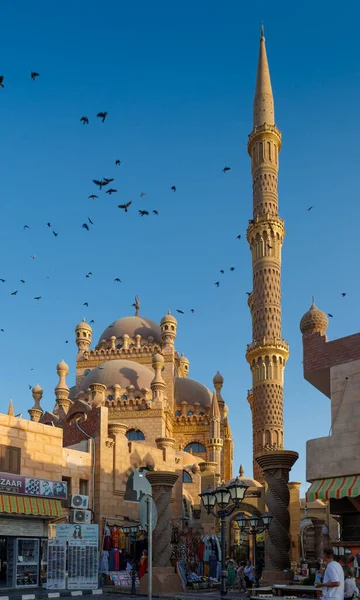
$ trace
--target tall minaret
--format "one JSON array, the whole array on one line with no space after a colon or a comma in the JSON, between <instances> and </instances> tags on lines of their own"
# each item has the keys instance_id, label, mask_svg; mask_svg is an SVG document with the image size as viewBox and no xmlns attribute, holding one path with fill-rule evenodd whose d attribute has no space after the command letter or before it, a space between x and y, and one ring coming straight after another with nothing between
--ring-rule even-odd
<instances>
[{"instance_id":1,"label":"tall minaret","mask_svg":"<svg viewBox=\"0 0 360 600\"><path fill-rule=\"evenodd\" d=\"M266 52L264 32L262 27L253 113L253 130L248 139L248 152L251 158L251 166L253 182L253 218L249 222L247 237L252 255L253 289L248 301L252 318L252 342L247 348L246 357L250 365L252 374L252 389L249 393L248 398L252 412L253 440L253 457L262 452L283 449L283 389L284 367L289 354L288 344L282 339L281 324L281 298L280 285L281 263L281 249L285 232L283 220L278 216L278 158L281 145L281 133L275 125L274 102ZM262 470L254 459L254 478L264 483Z\"/></svg>"},{"instance_id":2,"label":"tall minaret","mask_svg":"<svg viewBox=\"0 0 360 600\"><path fill-rule=\"evenodd\" d=\"M216 474L219 479L221 476L221 456L223 445L223 440L221 437L221 415L216 392L214 392L210 409L209 417L210 433L208 444L209 458L210 462L216 463Z\"/></svg>"}]
</instances>

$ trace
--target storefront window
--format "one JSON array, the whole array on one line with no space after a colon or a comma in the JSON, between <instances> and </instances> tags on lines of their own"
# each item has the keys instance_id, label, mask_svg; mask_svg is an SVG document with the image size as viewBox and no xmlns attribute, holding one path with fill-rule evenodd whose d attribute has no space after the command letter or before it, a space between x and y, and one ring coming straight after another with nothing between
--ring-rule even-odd
<instances>
[{"instance_id":1,"label":"storefront window","mask_svg":"<svg viewBox=\"0 0 360 600\"><path fill-rule=\"evenodd\" d=\"M17 538L16 570L15 582L16 587L33 586L38 586L39 557L39 539L23 538Z\"/></svg>"}]
</instances>

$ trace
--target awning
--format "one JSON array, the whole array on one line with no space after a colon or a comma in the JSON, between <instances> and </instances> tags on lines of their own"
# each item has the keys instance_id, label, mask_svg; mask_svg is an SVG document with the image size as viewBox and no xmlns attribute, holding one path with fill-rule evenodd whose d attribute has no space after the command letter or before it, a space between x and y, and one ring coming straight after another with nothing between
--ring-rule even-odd
<instances>
[{"instance_id":1,"label":"awning","mask_svg":"<svg viewBox=\"0 0 360 600\"><path fill-rule=\"evenodd\" d=\"M311 502L317 499L328 500L332 498L337 499L345 497L356 497L360 495L360 476L354 475L355 476L342 477L317 480L312 483L306 494L306 498L307 502Z\"/></svg>"},{"instance_id":2,"label":"awning","mask_svg":"<svg viewBox=\"0 0 360 600\"><path fill-rule=\"evenodd\" d=\"M61 501L53 499L11 495L0 495L0 513L20 514L31 515L40 515L46 517L59 517L63 516L63 511Z\"/></svg>"}]
</instances>

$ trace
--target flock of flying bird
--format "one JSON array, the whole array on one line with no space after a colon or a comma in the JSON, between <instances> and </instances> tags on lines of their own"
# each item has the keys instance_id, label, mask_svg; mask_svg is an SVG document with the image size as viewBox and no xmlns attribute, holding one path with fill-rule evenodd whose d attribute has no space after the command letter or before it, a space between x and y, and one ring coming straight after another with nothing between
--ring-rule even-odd
<instances>
[{"instance_id":1,"label":"flock of flying bird","mask_svg":"<svg viewBox=\"0 0 360 600\"><path fill-rule=\"evenodd\" d=\"M93 183L98 187L100 193L105 187L105 193L110 196L118 191L113 187L107 187L115 181L114 178L103 178L101 179L93 179ZM139 217L149 216L150 212L156 216L160 215L157 209L148 210L146 209L138 209ZM118 204L117 207L127 214L132 204L132 200L122 204ZM95 224L89 216L81 226L85 231L90 231L90 227ZM108 111L98 112L96 117L100 119L103 124L108 116ZM82 116L79 121L84 125L89 125L90 121L87 116ZM47 227L51 229L55 239L59 234L52 226L50 222L47 222ZM36 81L40 74L33 70L30 75L32 81ZM99 198L98 194L92 193L87 198L94 200ZM4 76L0 74L0 87L4 89ZM231 167L226 166L221 170L225 174L231 170ZM175 185L171 185L169 190L175 193L177 189ZM116 167L121 165L121 160L117 158L115 162ZM20 290L15 290L11 292L11 296L16 296ZM182 309L176 309L177 314L186 314ZM121 279L117 276L113 281L121 284ZM219 289L220 284L220 279L213 284ZM140 198L146 197L146 192L140 192ZM31 228L26 223L23 227L24 231ZM42 296L35 296L33 300L40 301ZM218 272L222 275L225 275L225 270L223 268ZM90 278L93 272L88 272L85 278ZM3 278L0 278L0 283L4 283L7 281ZM236 239L241 240L241 234L237 234ZM89 303L84 301L83 306L88 307ZM314 206L310 206L306 211L311 211ZM229 267L230 272L234 271L235 267ZM20 279L21 284L25 284L26 280ZM342 292L340 296L345 297L346 292ZM326 314L331 318L334 316L330 313ZM192 308L189 312L193 313L196 311ZM31 258L35 259L37 255L32 255ZM250 296L250 291L245 293ZM91 319L90 324L95 322ZM0 331L5 332L2 327ZM65 343L69 343L67 339Z\"/></svg>"}]
</instances>

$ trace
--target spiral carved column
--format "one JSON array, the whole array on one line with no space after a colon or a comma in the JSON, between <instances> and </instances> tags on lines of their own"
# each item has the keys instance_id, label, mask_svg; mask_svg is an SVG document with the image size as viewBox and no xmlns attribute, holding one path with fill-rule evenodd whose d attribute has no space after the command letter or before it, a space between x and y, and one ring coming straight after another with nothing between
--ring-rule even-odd
<instances>
[{"instance_id":1,"label":"spiral carved column","mask_svg":"<svg viewBox=\"0 0 360 600\"><path fill-rule=\"evenodd\" d=\"M153 567L166 567L170 566L172 524L171 519L171 509L170 504L173 486L178 479L178 475L173 472L158 471L154 472L148 472L146 476L152 487L152 495L157 508L158 518L157 524L154 530L153 555Z\"/></svg>"},{"instance_id":2,"label":"spiral carved column","mask_svg":"<svg viewBox=\"0 0 360 600\"><path fill-rule=\"evenodd\" d=\"M273 516L269 530L268 539L266 545L266 556L268 564L266 564L266 571L271 571L282 572L287 569L290 569L290 523L289 504L290 496L288 486L290 470L298 458L298 453L291 451L280 450L265 453L256 456L256 460L263 471L267 487L265 501L269 511Z\"/></svg>"}]
</instances>

